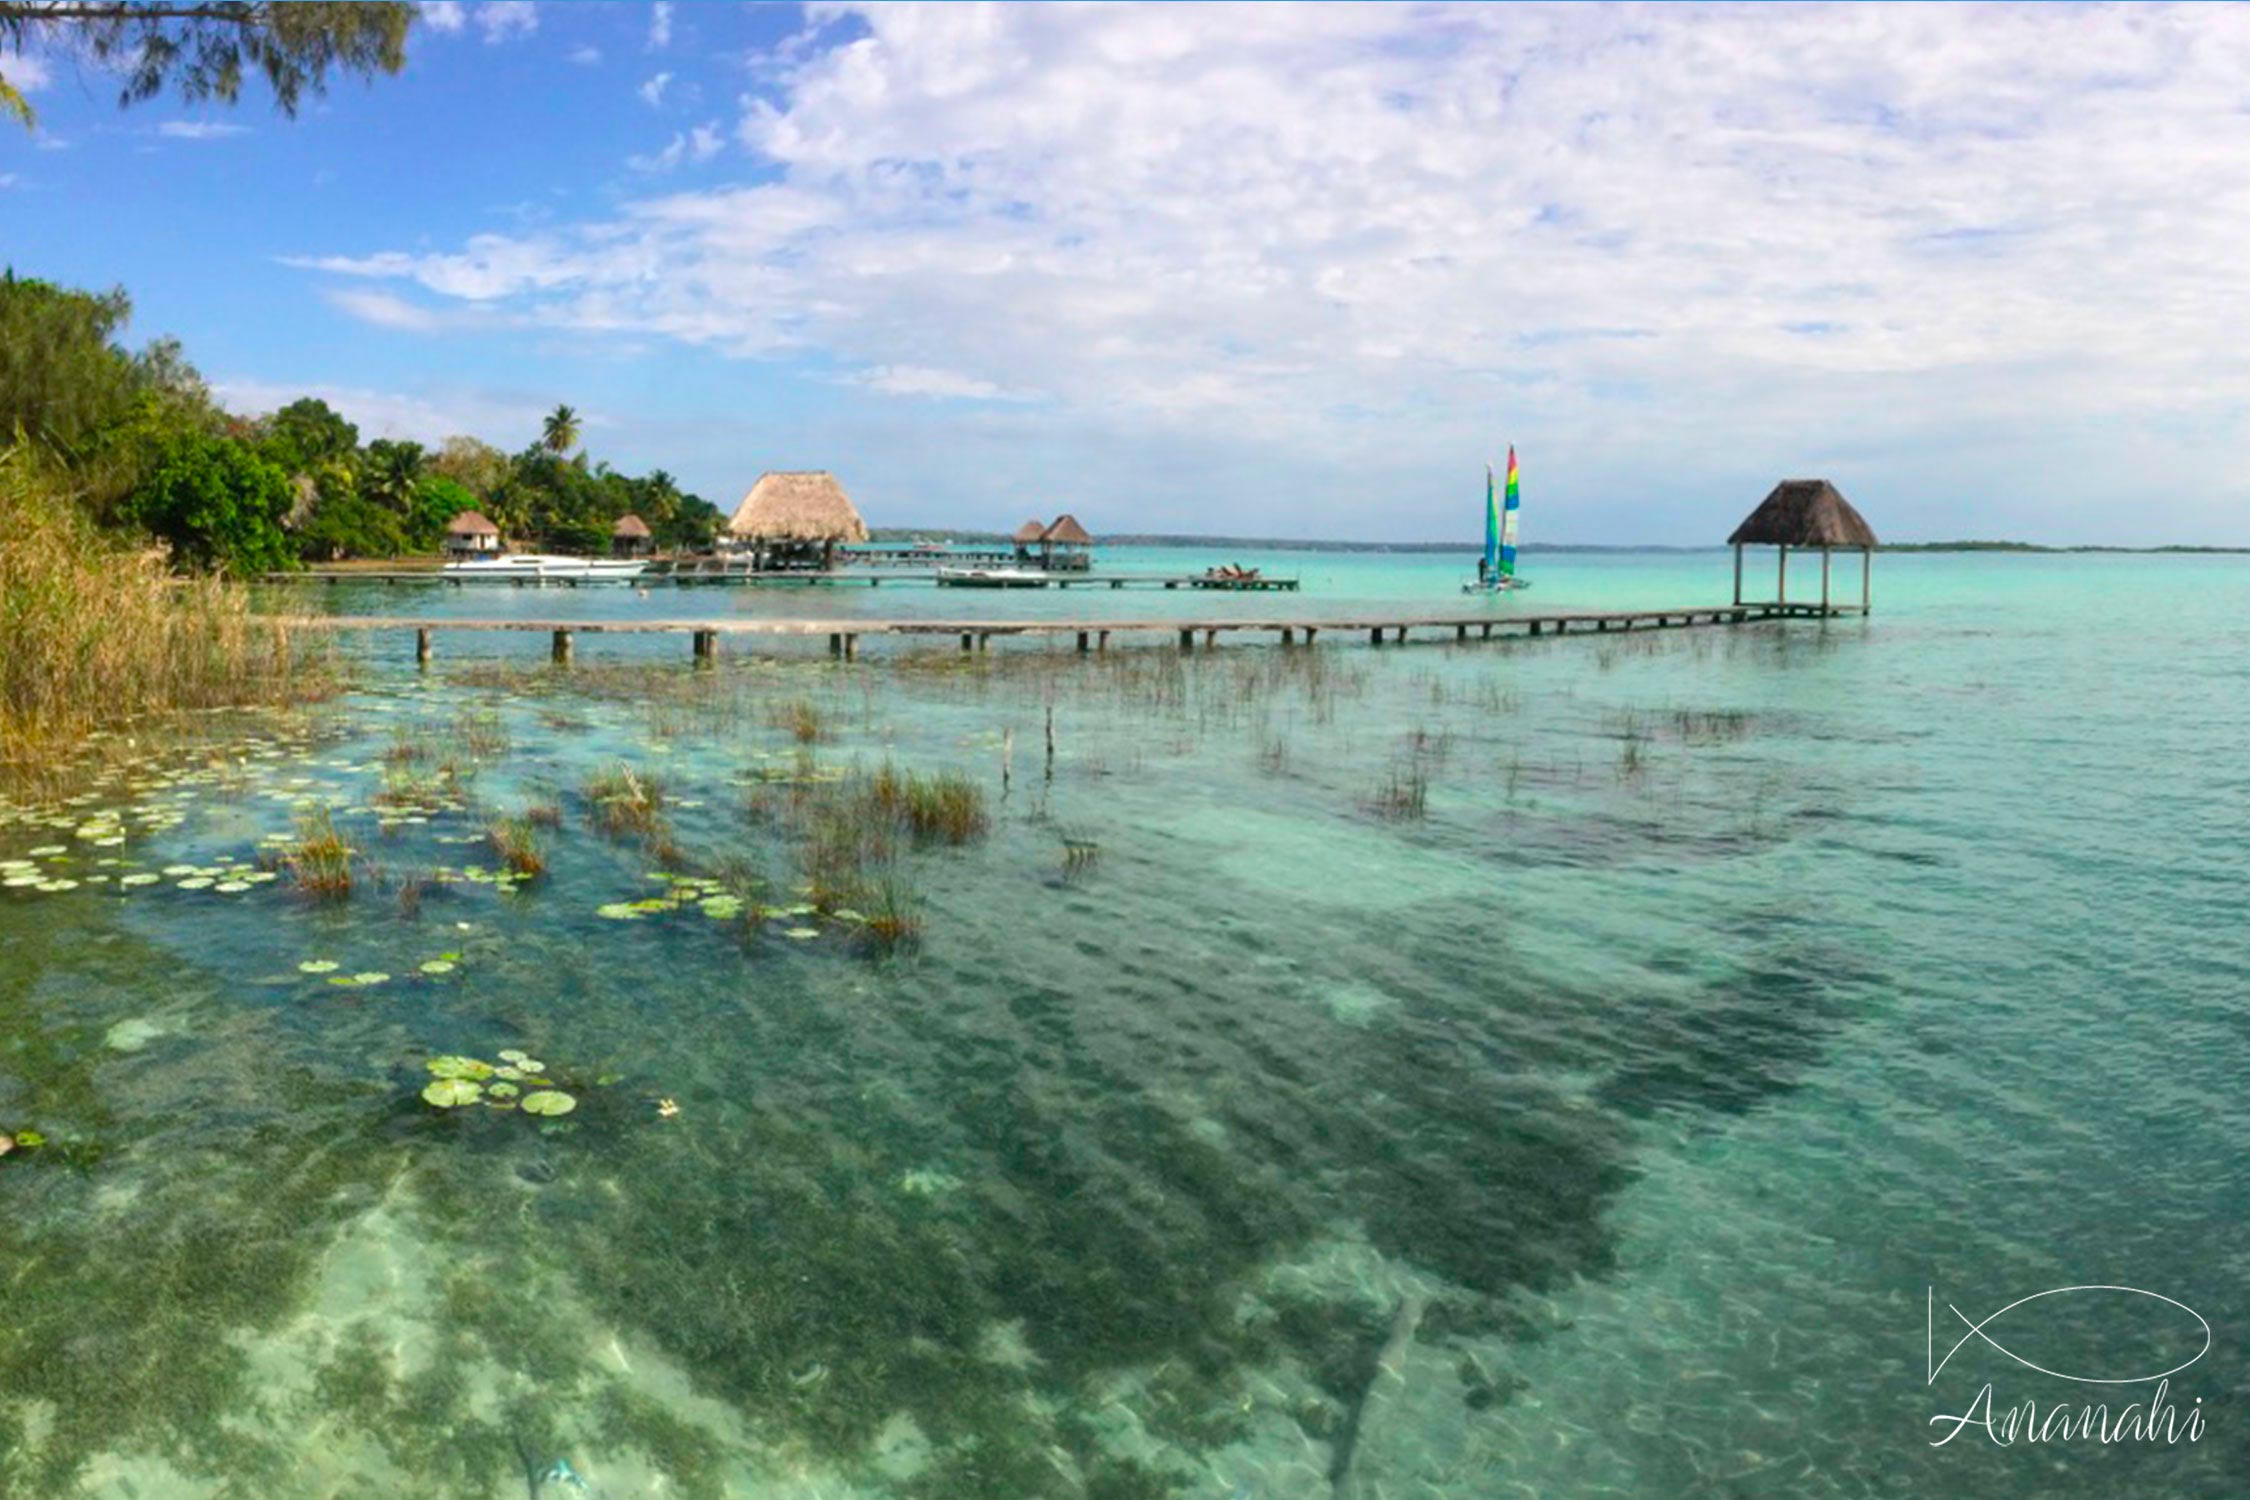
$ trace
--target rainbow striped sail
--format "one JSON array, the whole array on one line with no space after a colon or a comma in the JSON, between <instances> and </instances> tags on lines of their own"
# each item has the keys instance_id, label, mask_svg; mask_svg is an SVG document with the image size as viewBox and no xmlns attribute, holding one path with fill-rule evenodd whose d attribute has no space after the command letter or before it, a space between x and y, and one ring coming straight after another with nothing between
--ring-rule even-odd
<instances>
[{"instance_id":1,"label":"rainbow striped sail","mask_svg":"<svg viewBox=\"0 0 2250 1500\"><path fill-rule=\"evenodd\" d=\"M1499 575L1501 552L1501 518L1492 465L1487 464L1487 505L1483 576L1488 580Z\"/></svg>"},{"instance_id":2,"label":"rainbow striped sail","mask_svg":"<svg viewBox=\"0 0 2250 1500\"><path fill-rule=\"evenodd\" d=\"M1520 507L1519 472L1515 452L1511 443L1509 448L1506 470L1504 516L1498 541L1497 577L1512 579L1516 573L1518 514ZM1490 472L1488 467L1488 511L1490 499Z\"/></svg>"}]
</instances>

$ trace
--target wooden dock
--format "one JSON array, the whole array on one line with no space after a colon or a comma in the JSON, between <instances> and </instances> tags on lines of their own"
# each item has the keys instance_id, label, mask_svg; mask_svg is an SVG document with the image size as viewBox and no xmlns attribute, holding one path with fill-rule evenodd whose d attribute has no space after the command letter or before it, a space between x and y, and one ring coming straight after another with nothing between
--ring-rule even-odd
<instances>
[{"instance_id":1,"label":"wooden dock","mask_svg":"<svg viewBox=\"0 0 2250 1500\"><path fill-rule=\"evenodd\" d=\"M435 569L388 571L360 570L311 570L262 574L261 582L471 587L554 588L685 587L747 586L760 587L879 587L885 585L938 585L937 573L874 573L791 571L758 572L738 569L656 572L630 577L534 577L447 574ZM1006 589L1084 588L1121 590L1131 588L1191 589L1236 592L1295 592L1301 587L1298 578L1215 578L1204 574L1173 575L1079 572L1062 572L1008 583Z\"/></svg>"},{"instance_id":2,"label":"wooden dock","mask_svg":"<svg viewBox=\"0 0 2250 1500\"><path fill-rule=\"evenodd\" d=\"M697 663L713 661L721 637L827 637L831 655L852 660L862 637L920 638L957 636L961 652L985 651L993 637L1074 637L1077 652L1107 651L1113 636L1174 638L1181 652L1217 647L1221 636L1266 635L1284 647L1315 644L1323 633L1382 647L1418 641L1435 643L1744 624L1772 620L1825 619L1866 614L1861 606L1769 602L1654 610L1369 617L1350 619L1235 618L1140 620L848 619L767 619L582 621L345 616L278 617L288 629L333 632L414 632L418 662L430 661L436 632L497 632L550 634L552 660L568 664L578 635L687 635Z\"/></svg>"}]
</instances>

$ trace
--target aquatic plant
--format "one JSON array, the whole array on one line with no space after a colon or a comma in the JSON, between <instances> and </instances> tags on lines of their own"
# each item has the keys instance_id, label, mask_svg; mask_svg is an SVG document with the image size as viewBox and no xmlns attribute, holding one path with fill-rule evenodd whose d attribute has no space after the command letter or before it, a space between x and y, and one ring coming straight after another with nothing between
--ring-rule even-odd
<instances>
[{"instance_id":1,"label":"aquatic plant","mask_svg":"<svg viewBox=\"0 0 2250 1500\"><path fill-rule=\"evenodd\" d=\"M1427 815L1428 776L1418 761L1410 761L1402 765L1394 765L1366 802L1368 809L1381 817L1395 821L1419 821Z\"/></svg>"},{"instance_id":2,"label":"aquatic plant","mask_svg":"<svg viewBox=\"0 0 2250 1500\"><path fill-rule=\"evenodd\" d=\"M538 831L527 816L497 818L487 829L487 842L507 870L520 878L533 879L546 874L547 861Z\"/></svg>"},{"instance_id":3,"label":"aquatic plant","mask_svg":"<svg viewBox=\"0 0 2250 1500\"><path fill-rule=\"evenodd\" d=\"M284 627L252 617L246 587L214 578L181 579L170 573L165 555L96 528L79 493L84 478L63 473L21 447L0 446L0 620L6 621L7 646L0 654L0 789L19 796L54 796L129 756L151 735L187 730L190 714L226 705L289 705L325 695L338 679L324 646L309 652L295 645Z\"/></svg>"},{"instance_id":4,"label":"aquatic plant","mask_svg":"<svg viewBox=\"0 0 2250 1500\"><path fill-rule=\"evenodd\" d=\"M323 898L338 898L349 894L353 885L353 848L338 832L328 809L321 808L299 815L296 841L285 848L280 862L299 890Z\"/></svg>"},{"instance_id":5,"label":"aquatic plant","mask_svg":"<svg viewBox=\"0 0 2250 1500\"><path fill-rule=\"evenodd\" d=\"M658 777L620 760L589 778L583 790L589 807L589 817L595 827L612 837L629 834L651 839L663 831L664 786Z\"/></svg>"},{"instance_id":6,"label":"aquatic plant","mask_svg":"<svg viewBox=\"0 0 2250 1500\"><path fill-rule=\"evenodd\" d=\"M924 925L913 890L907 883L894 875L887 875L872 882L864 892L868 907L861 927L867 940L878 949L888 952L920 942Z\"/></svg>"},{"instance_id":7,"label":"aquatic plant","mask_svg":"<svg viewBox=\"0 0 2250 1500\"><path fill-rule=\"evenodd\" d=\"M814 744L831 737L826 720L818 707L809 700L797 699L777 707L773 714L774 722L789 733L800 744Z\"/></svg>"},{"instance_id":8,"label":"aquatic plant","mask_svg":"<svg viewBox=\"0 0 2250 1500\"><path fill-rule=\"evenodd\" d=\"M496 1063L462 1055L442 1055L430 1058L425 1065L432 1079L421 1091L421 1099L435 1107L452 1111L475 1106L551 1118L571 1113L578 1107L577 1096L557 1086L556 1079L544 1076L549 1066L517 1048L498 1051Z\"/></svg>"}]
</instances>

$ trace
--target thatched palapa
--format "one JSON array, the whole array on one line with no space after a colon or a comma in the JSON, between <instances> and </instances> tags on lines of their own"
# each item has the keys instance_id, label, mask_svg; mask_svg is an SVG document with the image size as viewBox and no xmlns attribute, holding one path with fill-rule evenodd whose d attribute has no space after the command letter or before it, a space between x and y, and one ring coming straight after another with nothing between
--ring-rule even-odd
<instances>
[{"instance_id":1,"label":"thatched palapa","mask_svg":"<svg viewBox=\"0 0 2250 1500\"><path fill-rule=\"evenodd\" d=\"M1034 518L1027 521L1013 533L1013 540L1019 547L1035 546L1046 536L1048 526Z\"/></svg>"},{"instance_id":2,"label":"thatched palapa","mask_svg":"<svg viewBox=\"0 0 2250 1500\"><path fill-rule=\"evenodd\" d=\"M767 472L753 485L727 524L728 539L755 549L757 568L804 569L832 567L838 542L866 542L869 533L862 518L833 475L825 471Z\"/></svg>"},{"instance_id":3,"label":"thatched palapa","mask_svg":"<svg viewBox=\"0 0 2250 1500\"><path fill-rule=\"evenodd\" d=\"M457 558L494 554L502 551L502 540L498 526L482 513L472 509L458 513L448 523L442 549L447 557Z\"/></svg>"},{"instance_id":4,"label":"thatched palapa","mask_svg":"<svg viewBox=\"0 0 2250 1500\"><path fill-rule=\"evenodd\" d=\"M472 509L458 513L447 525L447 534L454 536L499 536L499 527L480 512Z\"/></svg>"},{"instance_id":5,"label":"thatched palapa","mask_svg":"<svg viewBox=\"0 0 2250 1500\"><path fill-rule=\"evenodd\" d=\"M654 548L653 535L648 525L636 515L629 513L622 516L612 525L612 554L619 557L647 556Z\"/></svg>"},{"instance_id":6,"label":"thatched palapa","mask_svg":"<svg viewBox=\"0 0 2250 1500\"><path fill-rule=\"evenodd\" d=\"M1878 543L1872 528L1832 483L1824 479L1782 480L1727 539L1734 550L1735 604L1743 604L1743 548L1748 545L1769 545L1777 548L1777 603L1787 603L1787 571L1789 549L1817 550L1821 554L1820 602L1824 610L1830 606L1830 554L1834 549L1858 550L1862 557L1862 596L1858 610L1863 613L1871 606L1871 555Z\"/></svg>"},{"instance_id":7,"label":"thatched palapa","mask_svg":"<svg viewBox=\"0 0 2250 1500\"><path fill-rule=\"evenodd\" d=\"M832 474L825 471L767 472L751 488L728 523L728 534L745 540L768 542L865 542L869 536L864 521Z\"/></svg>"},{"instance_id":8,"label":"thatched palapa","mask_svg":"<svg viewBox=\"0 0 2250 1500\"><path fill-rule=\"evenodd\" d=\"M1047 528L1044 534L1044 540L1051 545L1091 546L1094 539L1071 514L1065 513Z\"/></svg>"},{"instance_id":9,"label":"thatched palapa","mask_svg":"<svg viewBox=\"0 0 2250 1500\"><path fill-rule=\"evenodd\" d=\"M1730 545L1771 545L1807 548L1871 548L1878 545L1875 533L1860 514L1827 479L1802 479L1781 481L1728 539Z\"/></svg>"}]
</instances>

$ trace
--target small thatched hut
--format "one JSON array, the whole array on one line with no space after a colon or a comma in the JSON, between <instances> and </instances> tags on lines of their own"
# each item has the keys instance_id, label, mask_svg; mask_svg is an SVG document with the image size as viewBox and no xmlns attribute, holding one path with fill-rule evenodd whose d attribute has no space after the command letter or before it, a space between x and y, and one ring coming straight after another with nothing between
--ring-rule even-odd
<instances>
[{"instance_id":1,"label":"small thatched hut","mask_svg":"<svg viewBox=\"0 0 2250 1500\"><path fill-rule=\"evenodd\" d=\"M1090 569L1093 538L1072 514L1066 513L1057 518L1046 530L1042 539L1046 568L1057 571L1086 571Z\"/></svg>"},{"instance_id":2,"label":"small thatched hut","mask_svg":"<svg viewBox=\"0 0 2250 1500\"><path fill-rule=\"evenodd\" d=\"M455 515L447 526L443 549L446 556L456 560L496 554L502 550L502 539L498 526L477 510L468 510Z\"/></svg>"},{"instance_id":3,"label":"small thatched hut","mask_svg":"<svg viewBox=\"0 0 2250 1500\"><path fill-rule=\"evenodd\" d=\"M1821 553L1821 606L1830 604L1830 553L1838 549L1859 551L1862 558L1862 597L1859 607L1864 612L1871 603L1871 553L1879 543L1869 524L1829 481L1821 478L1782 481L1727 539L1734 550L1735 604L1743 604L1743 548L1747 545L1772 545L1778 549L1776 602L1786 602L1787 557L1790 548L1815 549Z\"/></svg>"},{"instance_id":4,"label":"small thatched hut","mask_svg":"<svg viewBox=\"0 0 2250 1500\"><path fill-rule=\"evenodd\" d=\"M636 515L628 513L617 520L613 525L611 543L613 556L620 558L646 557L654 551L654 540L650 527Z\"/></svg>"},{"instance_id":5,"label":"small thatched hut","mask_svg":"<svg viewBox=\"0 0 2250 1500\"><path fill-rule=\"evenodd\" d=\"M726 526L725 540L735 546L753 549L756 569L811 570L833 567L837 542L865 542L869 536L865 523L833 475L825 471L767 472L753 485Z\"/></svg>"},{"instance_id":6,"label":"small thatched hut","mask_svg":"<svg viewBox=\"0 0 2250 1500\"><path fill-rule=\"evenodd\" d=\"M1030 563L1040 561L1040 548L1047 531L1047 524L1034 518L1028 520L1014 532L1013 539L1017 562Z\"/></svg>"}]
</instances>

